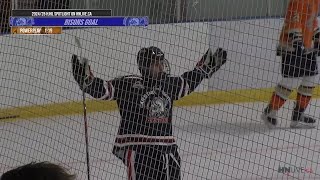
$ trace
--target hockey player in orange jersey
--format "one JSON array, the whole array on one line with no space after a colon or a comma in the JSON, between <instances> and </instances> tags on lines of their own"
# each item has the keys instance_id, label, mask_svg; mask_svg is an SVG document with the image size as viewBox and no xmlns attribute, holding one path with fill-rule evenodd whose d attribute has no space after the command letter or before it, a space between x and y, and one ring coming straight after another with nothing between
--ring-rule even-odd
<instances>
[{"instance_id":1,"label":"hockey player in orange jersey","mask_svg":"<svg viewBox=\"0 0 320 180\"><path fill-rule=\"evenodd\" d=\"M320 0L291 0L288 6L283 27L279 39L279 45L277 48L277 56L281 56L281 71L282 79L276 86L269 103L262 114L262 118L269 127L274 127L278 125L277 112L284 104L294 89L297 89L297 95L294 109L292 115L290 127L293 128L311 128L315 127L316 120L315 119L305 115L305 111L311 99L316 82L318 78L318 67L316 59L319 53L319 33L317 16L319 11L319 4Z\"/></svg>"}]
</instances>

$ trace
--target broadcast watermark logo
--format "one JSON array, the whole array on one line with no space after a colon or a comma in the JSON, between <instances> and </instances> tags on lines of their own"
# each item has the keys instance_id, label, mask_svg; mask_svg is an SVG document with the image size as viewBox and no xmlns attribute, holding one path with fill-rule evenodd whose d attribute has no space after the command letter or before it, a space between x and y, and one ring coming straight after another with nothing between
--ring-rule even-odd
<instances>
[{"instance_id":1,"label":"broadcast watermark logo","mask_svg":"<svg viewBox=\"0 0 320 180\"><path fill-rule=\"evenodd\" d=\"M314 173L314 170L310 167L305 167L289 166L279 166L278 169L278 173L286 174L287 175L299 173L305 173L310 174Z\"/></svg>"}]
</instances>

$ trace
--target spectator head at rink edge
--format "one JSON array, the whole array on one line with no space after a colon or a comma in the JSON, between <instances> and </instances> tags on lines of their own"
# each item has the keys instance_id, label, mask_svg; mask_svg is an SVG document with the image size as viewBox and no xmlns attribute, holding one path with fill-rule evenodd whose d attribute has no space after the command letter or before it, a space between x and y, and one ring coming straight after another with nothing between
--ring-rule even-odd
<instances>
[{"instance_id":1,"label":"spectator head at rink edge","mask_svg":"<svg viewBox=\"0 0 320 180\"><path fill-rule=\"evenodd\" d=\"M27 164L17 167L6 172L0 176L0 180L76 180L76 176L75 174L71 174L63 167L57 164L52 163L48 162L34 162Z\"/></svg>"}]
</instances>

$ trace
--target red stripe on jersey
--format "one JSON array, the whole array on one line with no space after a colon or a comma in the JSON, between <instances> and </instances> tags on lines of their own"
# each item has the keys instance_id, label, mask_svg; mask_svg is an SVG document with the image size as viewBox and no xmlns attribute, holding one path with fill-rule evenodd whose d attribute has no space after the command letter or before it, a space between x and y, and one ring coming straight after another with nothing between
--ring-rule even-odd
<instances>
[{"instance_id":1,"label":"red stripe on jersey","mask_svg":"<svg viewBox=\"0 0 320 180\"><path fill-rule=\"evenodd\" d=\"M132 163L133 163L135 162L131 162L132 150L128 150L127 153L127 166L128 170L127 168L128 174L128 178L129 180L133 180L133 176L131 175L134 173L132 173L134 169L133 170Z\"/></svg>"},{"instance_id":2,"label":"red stripe on jersey","mask_svg":"<svg viewBox=\"0 0 320 180\"><path fill-rule=\"evenodd\" d=\"M158 139L154 138L138 137L126 137L122 138L116 138L115 142L121 144L133 142L142 142L140 143L148 142L152 142L169 143L173 143L176 141L173 139Z\"/></svg>"}]
</instances>

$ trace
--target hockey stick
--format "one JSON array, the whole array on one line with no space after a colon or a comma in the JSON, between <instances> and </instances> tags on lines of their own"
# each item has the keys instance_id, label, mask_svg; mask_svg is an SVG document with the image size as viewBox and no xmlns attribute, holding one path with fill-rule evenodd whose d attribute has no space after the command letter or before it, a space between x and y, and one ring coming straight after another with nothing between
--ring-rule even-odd
<instances>
[{"instance_id":1,"label":"hockey stick","mask_svg":"<svg viewBox=\"0 0 320 180\"><path fill-rule=\"evenodd\" d=\"M83 111L84 118L85 130L85 134L86 152L86 156L87 170L87 174L88 180L90 180L90 168L89 151L88 135L88 131L87 114L86 98L85 93L85 88L87 88L86 81L84 80L82 93ZM75 42L78 47L79 49L80 47L80 57L82 57L82 47L79 39L75 36ZM84 65L86 66L88 65L88 61L86 60L83 61Z\"/></svg>"}]
</instances>

